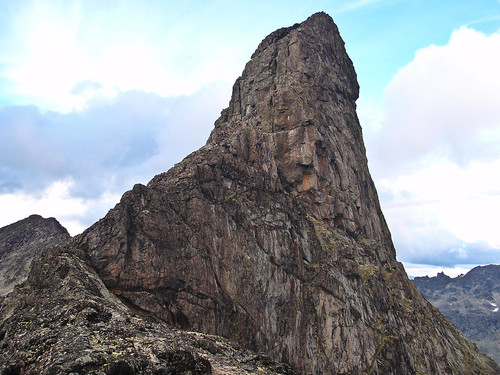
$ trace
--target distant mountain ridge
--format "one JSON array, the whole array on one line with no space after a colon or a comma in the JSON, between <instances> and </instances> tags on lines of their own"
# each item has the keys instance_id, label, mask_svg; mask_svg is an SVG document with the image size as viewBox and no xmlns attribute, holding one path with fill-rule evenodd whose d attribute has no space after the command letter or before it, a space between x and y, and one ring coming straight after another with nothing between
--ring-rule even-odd
<instances>
[{"instance_id":1,"label":"distant mountain ridge","mask_svg":"<svg viewBox=\"0 0 500 375\"><path fill-rule=\"evenodd\" d=\"M421 290L425 297L462 331L466 336L473 341L486 353L499 364L500 360L500 265L477 266L466 274L453 278L446 275L442 272L435 277L417 277L413 280L417 288Z\"/></svg>"},{"instance_id":2,"label":"distant mountain ridge","mask_svg":"<svg viewBox=\"0 0 500 375\"><path fill-rule=\"evenodd\" d=\"M30 265L33 259L40 255L41 251L45 248L66 242L71 238L67 230L54 218L44 218L39 215L32 215L27 218L1 228L0 229L0 296L5 295L11 291L15 285L25 280L28 275Z\"/></svg>"}]
</instances>

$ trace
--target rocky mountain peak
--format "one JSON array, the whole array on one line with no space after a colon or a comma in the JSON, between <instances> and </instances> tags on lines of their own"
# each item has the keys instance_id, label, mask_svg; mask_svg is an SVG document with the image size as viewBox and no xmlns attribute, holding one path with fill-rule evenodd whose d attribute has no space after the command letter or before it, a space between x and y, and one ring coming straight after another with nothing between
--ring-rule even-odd
<instances>
[{"instance_id":1,"label":"rocky mountain peak","mask_svg":"<svg viewBox=\"0 0 500 375\"><path fill-rule=\"evenodd\" d=\"M367 165L361 129L355 110L358 87L353 67L334 22L327 14L318 13L302 23L272 33L261 43L235 84L229 107L222 112L206 145L169 170L154 177L147 185L135 185L107 215L66 245L46 251L44 264L36 263L26 285L8 300L3 327L12 359L23 344L16 330L23 329L19 317L30 315L25 296L47 296L44 304L51 307L51 285L57 283L106 305L106 326L122 327L112 310L123 316L124 309L154 318L174 327L221 336L287 364L303 374L414 374L418 373L495 374L499 368L426 302L408 278L397 259ZM92 354L94 363L105 363L101 354ZM81 348L92 347L92 340L82 340ZM129 367L137 368L130 358L123 358ZM89 333L91 322L80 331Z\"/></svg>"},{"instance_id":2,"label":"rocky mountain peak","mask_svg":"<svg viewBox=\"0 0 500 375\"><path fill-rule=\"evenodd\" d=\"M444 341L433 341L433 330L460 340L466 340L428 305L408 279L401 264L397 262L390 234L380 209L377 194L368 170L361 129L355 110L358 87L354 70L336 26L328 15L319 12L300 24L274 32L261 43L235 84L229 107L224 110L206 144L167 172L157 176L146 186L136 185L109 214L75 240L74 246L84 249L104 283L121 299L178 327L224 336L254 350L263 351L305 373L323 374L373 372L386 373L445 372L473 351L465 341L460 350ZM449 359L443 362L435 352L449 353Z\"/></svg>"},{"instance_id":3,"label":"rocky mountain peak","mask_svg":"<svg viewBox=\"0 0 500 375\"><path fill-rule=\"evenodd\" d=\"M338 30L331 17L324 13L317 13L302 23L275 31L263 40L246 66L241 76L234 85L232 98L223 120L230 124L234 124L243 119L252 119L252 125L264 132L273 133L285 130L291 130L308 121L321 121L316 109L319 103L326 103L334 101L355 101L358 96L358 86L353 65L346 52ZM212 138L219 132L217 125ZM223 138L227 138L227 134L222 133Z\"/></svg>"},{"instance_id":4,"label":"rocky mountain peak","mask_svg":"<svg viewBox=\"0 0 500 375\"><path fill-rule=\"evenodd\" d=\"M375 190L368 171L361 129L355 112L358 87L355 71L336 26L330 16L324 13L317 13L302 23L278 30L268 36L259 46L234 86L229 106L218 120L207 144L226 148L233 154L242 157L245 161L266 172L266 177L270 185L275 187L281 184L285 190L301 195L304 202L308 202L308 212L317 219L330 225L344 228L351 233L385 237L386 247L391 248L390 237L381 212Z\"/></svg>"},{"instance_id":5,"label":"rocky mountain peak","mask_svg":"<svg viewBox=\"0 0 500 375\"><path fill-rule=\"evenodd\" d=\"M46 219L39 215L34 214L22 220L4 227L0 228L0 296L6 294L12 290L14 285L18 284L27 278L30 265L33 259L39 256L42 250L47 247L65 242L71 238L67 230L54 218L48 218Z\"/></svg>"},{"instance_id":6,"label":"rocky mountain peak","mask_svg":"<svg viewBox=\"0 0 500 375\"><path fill-rule=\"evenodd\" d=\"M442 272L438 273L436 277L415 277L414 283L429 301L436 307L462 331L467 337L473 341L493 359L500 364L500 314L498 310L500 303L500 265L488 265L486 266L477 266L465 274L454 278L449 277Z\"/></svg>"}]
</instances>

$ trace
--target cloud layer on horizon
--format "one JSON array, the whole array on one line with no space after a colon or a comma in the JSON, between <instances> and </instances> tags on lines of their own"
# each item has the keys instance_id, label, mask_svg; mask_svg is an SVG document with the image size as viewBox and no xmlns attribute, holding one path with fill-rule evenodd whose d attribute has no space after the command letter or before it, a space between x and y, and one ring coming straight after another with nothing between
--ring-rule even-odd
<instances>
[{"instance_id":1,"label":"cloud layer on horizon","mask_svg":"<svg viewBox=\"0 0 500 375\"><path fill-rule=\"evenodd\" d=\"M204 144L220 112L228 103L230 88L223 84L211 84L192 95L167 98L137 90L119 93L115 98L91 102L85 110L62 113L50 111L44 112L34 106L5 106L0 108L0 202L6 202L16 195L23 201L32 201L31 206L37 208L36 202L52 197L58 192L60 197L59 204L74 207L76 212L68 219L89 225L101 216L96 216L99 202L109 204L110 197L117 198L136 183L147 183L155 174L165 171L188 154ZM22 218L14 208L12 221ZM48 208L42 204L37 204L42 210ZM86 210L81 209L81 205L88 206ZM70 214L60 210L64 216ZM26 212L26 216L34 212ZM65 217L57 217L64 221Z\"/></svg>"}]
</instances>

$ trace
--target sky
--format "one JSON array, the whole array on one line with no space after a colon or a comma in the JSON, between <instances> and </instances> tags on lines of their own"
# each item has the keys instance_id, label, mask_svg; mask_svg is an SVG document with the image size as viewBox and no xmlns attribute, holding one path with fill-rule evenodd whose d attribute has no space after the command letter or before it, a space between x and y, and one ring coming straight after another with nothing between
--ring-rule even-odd
<instances>
[{"instance_id":1,"label":"sky","mask_svg":"<svg viewBox=\"0 0 500 375\"><path fill-rule=\"evenodd\" d=\"M228 105L233 84L261 40L272 31L302 21L315 12L324 11L331 15L339 28L357 73L361 89L357 105L370 167L398 254L410 276L434 275L441 271L454 277L477 265L500 263L500 11L500 0L289 0L285 1L199 0L175 1L21 0L0 0L0 227L34 214L57 218L74 236L105 215L136 182L146 184L154 175L167 170L204 144L221 110Z\"/></svg>"}]
</instances>

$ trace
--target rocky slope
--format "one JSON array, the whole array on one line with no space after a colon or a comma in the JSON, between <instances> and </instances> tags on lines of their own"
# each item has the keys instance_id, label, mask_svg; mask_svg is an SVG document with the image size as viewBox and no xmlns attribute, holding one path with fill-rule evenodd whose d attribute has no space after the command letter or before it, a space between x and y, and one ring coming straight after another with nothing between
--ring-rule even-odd
<instances>
[{"instance_id":1,"label":"rocky slope","mask_svg":"<svg viewBox=\"0 0 500 375\"><path fill-rule=\"evenodd\" d=\"M56 219L52 218L46 219L38 215L32 215L27 218L4 227L0 228L0 296L5 295L11 291L15 285L23 281L27 278L30 265L33 259L38 256L44 248L65 242L71 238L67 231Z\"/></svg>"},{"instance_id":2,"label":"rocky slope","mask_svg":"<svg viewBox=\"0 0 500 375\"><path fill-rule=\"evenodd\" d=\"M467 337L473 341L492 358L500 364L500 265L478 266L464 275L455 278L451 278L440 272L436 277L416 277L413 281L422 292L426 298L463 332Z\"/></svg>"},{"instance_id":3,"label":"rocky slope","mask_svg":"<svg viewBox=\"0 0 500 375\"><path fill-rule=\"evenodd\" d=\"M96 270L94 287L81 281L83 293L96 295L101 304L111 303L107 327L115 316L117 300L135 311L154 316L178 328L226 337L246 348L266 353L274 359L291 364L298 372L308 374L496 374L500 369L427 302L408 279L401 264L397 262L391 237L379 206L376 191L368 171L361 130L355 111L358 88L356 75L337 28L329 16L320 12L302 23L272 33L261 43L235 84L229 107L222 112L206 145L166 172L155 177L147 186L135 185L105 217L61 248L53 250L53 259L74 258L77 253L83 268ZM53 310L53 282L68 278L63 262L45 267L39 261L28 281L3 304L3 345L13 349L24 324L16 317L29 312L30 296L40 295L37 270L54 273L44 285L46 309ZM34 324L27 333L52 328L45 320ZM10 361L25 361L12 349L8 353ZM136 371L132 357L122 356L121 360ZM54 324L67 327L66 321L54 316ZM54 351L61 351L61 341L54 339ZM54 363L46 354L43 360Z\"/></svg>"},{"instance_id":4,"label":"rocky slope","mask_svg":"<svg viewBox=\"0 0 500 375\"><path fill-rule=\"evenodd\" d=\"M220 337L193 332L176 330L136 309L132 309L110 293L91 266L86 254L72 248L69 253L63 247L47 248L39 259L34 262L28 280L7 296L0 309L2 320L0 327L0 371L1 375L14 374L100 374L117 375L140 374L160 375L167 374L190 375L205 374L296 374L289 366L277 363L270 358L247 351Z\"/></svg>"}]
</instances>

